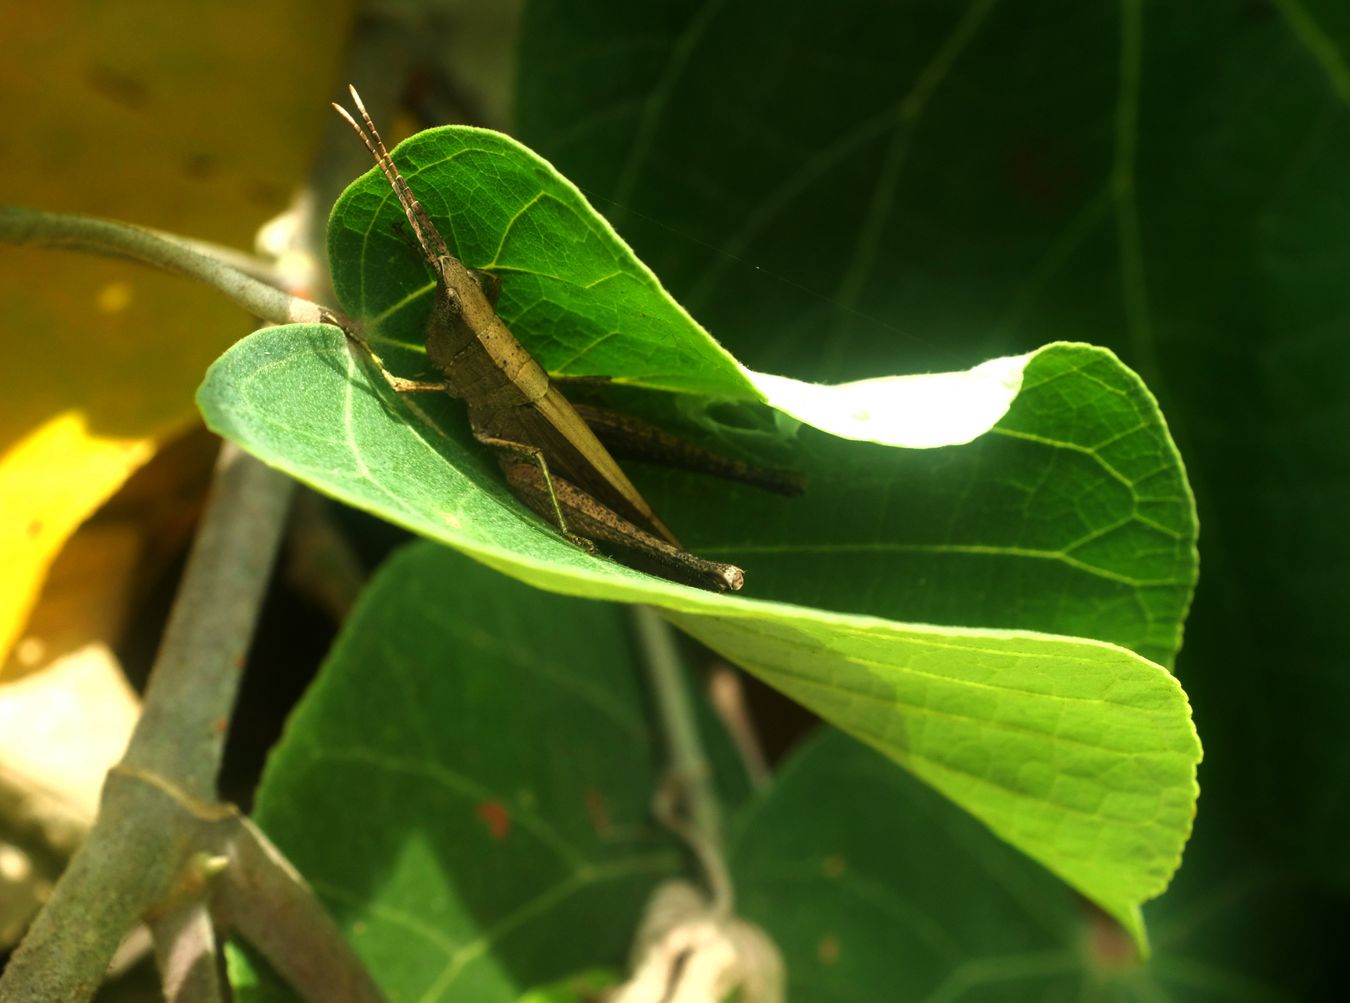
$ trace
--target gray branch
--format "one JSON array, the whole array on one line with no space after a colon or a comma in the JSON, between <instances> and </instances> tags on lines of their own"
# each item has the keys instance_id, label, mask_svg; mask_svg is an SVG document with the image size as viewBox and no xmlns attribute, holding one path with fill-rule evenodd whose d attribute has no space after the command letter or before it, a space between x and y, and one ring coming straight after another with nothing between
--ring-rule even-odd
<instances>
[{"instance_id":1,"label":"gray branch","mask_svg":"<svg viewBox=\"0 0 1350 1003\"><path fill-rule=\"evenodd\" d=\"M344 936L295 869L251 822L241 816L231 834L229 870L221 877L213 905L217 917L264 956L279 975L304 999L337 1003L385 1003L385 998Z\"/></svg>"},{"instance_id":2,"label":"gray branch","mask_svg":"<svg viewBox=\"0 0 1350 1003\"><path fill-rule=\"evenodd\" d=\"M161 975L166 1003L223 1003L224 998L217 961L217 946L214 926L205 902L196 898L170 909L151 922L156 958Z\"/></svg>"},{"instance_id":3,"label":"gray branch","mask_svg":"<svg viewBox=\"0 0 1350 1003\"><path fill-rule=\"evenodd\" d=\"M632 611L669 758L668 786L657 794L657 813L661 821L687 843L703 868L713 908L724 914L732 913L733 889L722 845L720 804L712 781L710 764L704 751L671 627L651 607L635 606Z\"/></svg>"},{"instance_id":4,"label":"gray branch","mask_svg":"<svg viewBox=\"0 0 1350 1003\"><path fill-rule=\"evenodd\" d=\"M215 781L245 657L284 522L293 483L227 443L144 699L143 712L123 762L109 774L96 821L0 977L2 1003L82 1003L93 997L123 936L144 918L152 924L168 999L213 1001L223 990L214 969L218 944L204 908L211 907L265 954L309 1001L380 1003L383 998L343 937L298 875L235 810L216 802ZM94 252L133 259L206 281L265 321L348 324L336 314L255 279L223 257L137 227L87 217L0 207L0 241ZM353 76L386 81L391 105L396 81L406 80L406 40L388 24L364 23L352 52ZM310 190L325 206L364 155L356 149L330 156L343 127L335 119L310 179ZM229 864L214 880L202 873L202 860ZM368 102L381 103L383 88L366 88Z\"/></svg>"},{"instance_id":5,"label":"gray branch","mask_svg":"<svg viewBox=\"0 0 1350 1003\"><path fill-rule=\"evenodd\" d=\"M234 703L253 630L284 523L294 483L227 443L222 449L212 499L202 523L148 684L141 717L123 761L124 765L163 776L178 784L188 795L206 801L214 800L216 774L223 750L228 717Z\"/></svg>"},{"instance_id":6,"label":"gray branch","mask_svg":"<svg viewBox=\"0 0 1350 1003\"><path fill-rule=\"evenodd\" d=\"M267 581L293 483L227 443L217 464L215 479L160 652L149 679L142 712L122 765L110 774L96 820L85 843L77 851L0 979L0 999L8 1003L77 1003L91 998L124 934L171 891L194 847L182 817L184 806L201 799L200 815L212 815L213 788L228 719L238 688L243 661Z\"/></svg>"},{"instance_id":7,"label":"gray branch","mask_svg":"<svg viewBox=\"0 0 1350 1003\"><path fill-rule=\"evenodd\" d=\"M88 252L140 261L168 271L196 278L223 292L255 316L276 323L335 323L332 312L310 301L290 295L247 274L237 268L182 241L128 224L76 214L48 212L18 207L0 206L0 241L21 245Z\"/></svg>"}]
</instances>

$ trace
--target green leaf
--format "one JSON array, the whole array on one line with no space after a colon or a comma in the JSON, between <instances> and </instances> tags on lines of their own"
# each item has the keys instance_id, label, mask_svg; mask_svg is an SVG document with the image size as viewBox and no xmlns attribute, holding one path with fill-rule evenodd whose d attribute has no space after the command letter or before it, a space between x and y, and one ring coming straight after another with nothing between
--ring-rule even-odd
<instances>
[{"instance_id":1,"label":"green leaf","mask_svg":"<svg viewBox=\"0 0 1350 1003\"><path fill-rule=\"evenodd\" d=\"M782 763L770 786L733 817L728 851L739 911L775 939L787 962L789 994L794 1003L817 1003L874 998L897 1002L958 998L961 986L978 999L1055 999L1054 989L1082 978L1084 957L1075 948L1075 932L1083 913L1063 884L1003 844L921 784L890 768L885 760L829 728L804 742Z\"/></svg>"},{"instance_id":2,"label":"green leaf","mask_svg":"<svg viewBox=\"0 0 1350 1003\"><path fill-rule=\"evenodd\" d=\"M749 399L756 395L733 359L686 315L569 182L519 144L498 133L463 126L427 130L398 145L393 155L411 188L430 214L450 248L467 266L496 272L504 279L498 310L510 326L531 330L530 350L551 373L571 375L604 374L646 386ZM374 167L345 190L330 214L328 245L333 284L346 312L367 322L371 339L388 349L391 366L406 361L399 352L421 355L434 284L421 251L413 244L406 217L384 175Z\"/></svg>"},{"instance_id":3,"label":"green leaf","mask_svg":"<svg viewBox=\"0 0 1350 1003\"><path fill-rule=\"evenodd\" d=\"M257 798L255 818L318 892L390 999L513 1003L527 989L593 964L621 965L652 886L681 870L682 854L650 817L650 799L661 772L660 751L648 724L626 625L618 608L554 597L526 588L439 547L422 544L398 552L375 576L269 760ZM243 996L250 1000L286 998L273 987ZM251 982L236 957L237 985Z\"/></svg>"},{"instance_id":4,"label":"green leaf","mask_svg":"<svg viewBox=\"0 0 1350 1003\"><path fill-rule=\"evenodd\" d=\"M784 503L741 488L720 491L728 504L713 511L698 479L639 480L685 539L712 558L757 554L771 597L908 620L1038 629L1114 641L1167 665L1174 658L1195 574L1193 505L1179 460L1149 392L1111 357L1087 346L1062 345L955 374L873 380L868 384L921 387L895 396L886 415L875 391L861 399L858 387L815 388L763 376L796 412L860 438L901 437L927 445L968 440L1001 416L999 439L960 453L958 461L849 446L806 429L789 437L742 411L726 416L704 397L655 394L629 403L719 450L803 468L815 486L806 499ZM527 348L554 372L604 375L629 383L744 399L746 387L736 364L685 314L567 180L520 144L484 130L444 128L416 135L393 154L447 241L468 264L504 272L500 310ZM348 310L365 321L392 366L425 369L421 339L432 294L428 268L408 238L403 214L384 176L374 169L352 184L333 208L329 240L335 286ZM479 485L502 494L496 475ZM441 428L463 427L462 418L446 417Z\"/></svg>"},{"instance_id":5,"label":"green leaf","mask_svg":"<svg viewBox=\"0 0 1350 1003\"><path fill-rule=\"evenodd\" d=\"M1164 999L1195 1001L1286 1001L1336 998L1336 986L1318 964L1338 951L1347 923L1343 912L1283 875L1254 868L1229 833L1201 824L1196 838L1215 854L1215 873L1193 874L1196 846L1189 849L1187 866L1164 898L1147 908L1153 952L1146 964L1136 959L1132 944L1096 911L1037 866L1005 846L944 800L837 732L828 729L794 749L766 790L734 816L729 856L740 913L767 929L787 959L789 994L794 1003L844 1003L862 998L894 1001L1075 999L1088 1003L1144 1003Z\"/></svg>"},{"instance_id":6,"label":"green leaf","mask_svg":"<svg viewBox=\"0 0 1350 1003\"><path fill-rule=\"evenodd\" d=\"M604 968L582 978L558 973L619 964L649 887L683 860L646 819L659 761L624 624L614 608L545 595L478 567L444 548L420 543L397 554L376 575L270 760L258 797L257 819L315 886L392 1000L574 1000L578 989L614 983ZM1031 985L1057 987L1089 979L1098 1000L1136 998L1114 992L1132 983L1195 990L1199 983L1255 995L1251 959L1279 960L1265 917L1298 902L1273 896L1240 867L1229 872L1236 909L1207 909L1209 883L1193 882L1205 897L1194 902L1169 894L1151 968L1144 974L1119 958L1094 963L1095 937L1114 942L1069 891L937 795L850 740L828 731L793 754L767 790L751 803L728 769L717 770L730 824L729 855L740 911L769 931L788 959L791 999L809 1003L856 998L858 986L886 986L888 1000L925 999L935 988L973 985L1007 995ZM234 952L231 984L247 1003L291 998L285 990ZM583 879L569 878L568 843L585 859ZM1226 936L1243 936L1240 956ZM725 744L708 734L715 757Z\"/></svg>"},{"instance_id":7,"label":"green leaf","mask_svg":"<svg viewBox=\"0 0 1350 1003\"><path fill-rule=\"evenodd\" d=\"M1177 864L1195 806L1194 768L1200 751L1181 689L1163 669L1123 649L1099 642L1018 632L909 625L773 602L717 596L658 580L577 550L517 505L477 453L468 450L464 429L443 436L416 419L405 420L370 384L334 329L293 327L261 331L233 348L210 371L199 398L212 427L306 482L540 587L584 596L658 605L690 632L916 771L1016 845L1041 860L1135 929L1135 906L1161 891ZM1066 376L1062 369L1047 384L1056 388Z\"/></svg>"},{"instance_id":8,"label":"green leaf","mask_svg":"<svg viewBox=\"0 0 1350 1003\"><path fill-rule=\"evenodd\" d=\"M514 500L450 400L398 401L358 364L334 329L293 327L260 332L231 350L211 370L198 398L211 427L310 484L538 586L595 598L656 604L692 632L919 773L1003 835L1098 900L1137 932L1136 904L1164 888L1190 828L1198 747L1182 692L1159 667L1112 645L1026 633L1039 630L1115 641L1166 664L1174 656L1195 573L1193 509L1181 465L1151 395L1111 354L1080 344L1055 345L966 377L1004 402L981 413L996 429L959 450L902 451L789 428L750 404L742 373L689 319L566 182L521 148L478 131L436 130L394 151L419 196L466 263L504 272L502 309L527 347L552 369L616 375L639 410L721 451L802 468L813 484L804 499L769 498L749 489L719 487L710 506L707 482L685 475L634 472L639 486L696 553L750 564L750 592L777 602L713 596L652 578L574 548ZM338 201L329 232L335 282L349 311L364 316L390 365L418 372L417 342L429 303L428 268L396 233L399 213L383 180L367 174ZM1026 757L1019 775L1002 773L990 749ZM636 384L722 395L642 394Z\"/></svg>"},{"instance_id":9,"label":"green leaf","mask_svg":"<svg viewBox=\"0 0 1350 1003\"><path fill-rule=\"evenodd\" d=\"M945 3L842 0L823 18L811 3L780 3L768 33L757 5L530 2L522 22L517 134L583 187L670 291L747 365L812 380L839 380L890 372L954 369L1061 338L1107 344L1159 394L1199 497L1205 578L1178 665L1207 744L1204 811L1224 831L1259 834L1271 867L1296 866L1350 896L1350 799L1327 795L1350 787L1344 732L1350 713L1350 384L1350 213L1350 6L1339 0L1149 2L1110 0Z\"/></svg>"},{"instance_id":10,"label":"green leaf","mask_svg":"<svg viewBox=\"0 0 1350 1003\"><path fill-rule=\"evenodd\" d=\"M637 483L696 553L747 564L747 593L819 607L913 621L1042 630L1112 640L1165 664L1174 658L1195 573L1194 518L1184 474L1152 400L1134 376L1101 350L1063 344L1034 354L1016 404L994 432L959 450L904 451L851 443L803 430L793 446L760 431L715 424L717 412L703 401L666 400L660 417L728 453L786 455L812 479L805 496L788 500L687 475L633 469ZM438 398L414 405L396 400L349 354L334 328L269 328L236 345L212 367L198 398L210 427L321 490L434 539L449 543L536 584L595 597L717 611L726 603L579 552L513 500L486 451L472 443L460 408ZM706 504L713 484L719 506Z\"/></svg>"},{"instance_id":11,"label":"green leaf","mask_svg":"<svg viewBox=\"0 0 1350 1003\"><path fill-rule=\"evenodd\" d=\"M1123 649L1047 635L905 628L900 625L810 621L771 625L731 617L694 619L676 615L675 622L718 651L902 765L1098 903L1143 942L1137 905L1163 892L1175 868L1195 810L1194 772L1200 749L1193 731L1177 726L1187 712L1180 689L1167 673Z\"/></svg>"},{"instance_id":12,"label":"green leaf","mask_svg":"<svg viewBox=\"0 0 1350 1003\"><path fill-rule=\"evenodd\" d=\"M510 326L531 332L530 348L545 368L558 375L605 375L623 383L716 396L759 400L834 434L893 445L928 446L966 442L993 426L1016 396L1026 358L996 360L968 373L884 378L829 388L741 368L671 297L571 183L528 149L499 133L464 126L423 131L400 145L393 154L406 180L435 220L453 253L468 265L508 278L498 310ZM346 311L369 322L368 338L394 350L392 358L420 354L434 288L419 249L411 242L405 215L382 171L374 168L344 191L330 218L329 248L334 286Z\"/></svg>"}]
</instances>

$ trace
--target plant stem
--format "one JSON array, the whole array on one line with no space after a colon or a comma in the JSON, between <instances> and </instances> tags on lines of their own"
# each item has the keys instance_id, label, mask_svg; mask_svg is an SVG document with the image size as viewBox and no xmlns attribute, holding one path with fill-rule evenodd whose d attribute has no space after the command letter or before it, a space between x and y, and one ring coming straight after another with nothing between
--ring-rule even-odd
<instances>
[{"instance_id":1,"label":"plant stem","mask_svg":"<svg viewBox=\"0 0 1350 1003\"><path fill-rule=\"evenodd\" d=\"M753 790L762 790L771 781L771 771L747 703L744 682L737 669L726 663L715 664L709 675L708 690L711 705L736 748Z\"/></svg>"},{"instance_id":2,"label":"plant stem","mask_svg":"<svg viewBox=\"0 0 1350 1003\"><path fill-rule=\"evenodd\" d=\"M201 523L146 691L142 713L122 765L155 773L177 784L190 796L209 802L215 799L215 781L246 656L295 483L226 442L222 449L211 500Z\"/></svg>"},{"instance_id":3,"label":"plant stem","mask_svg":"<svg viewBox=\"0 0 1350 1003\"><path fill-rule=\"evenodd\" d=\"M109 781L104 791L99 814L84 844L77 850L0 977L0 999L7 1003L63 1003L88 1000L93 996L124 934L138 922L149 901L161 895L171 882L175 862L168 859L161 838L147 839L144 826L163 822L157 806L146 807L128 785Z\"/></svg>"},{"instance_id":4,"label":"plant stem","mask_svg":"<svg viewBox=\"0 0 1350 1003\"><path fill-rule=\"evenodd\" d=\"M653 609L638 605L633 611L637 631L668 751L670 776L685 810L683 814L658 810L665 824L687 841L703 866L713 909L730 914L733 903L732 887L722 849L720 808L711 776L710 764L704 752L672 629Z\"/></svg>"},{"instance_id":5,"label":"plant stem","mask_svg":"<svg viewBox=\"0 0 1350 1003\"><path fill-rule=\"evenodd\" d=\"M337 625L343 621L355 603L369 576L361 558L338 520L332 503L314 491L302 488L295 498L288 524L283 575L288 585L326 613Z\"/></svg>"},{"instance_id":6,"label":"plant stem","mask_svg":"<svg viewBox=\"0 0 1350 1003\"><path fill-rule=\"evenodd\" d=\"M337 315L313 302L287 294L186 243L133 225L76 214L57 213L0 205L0 241L38 247L84 251L136 260L199 279L223 292L255 316L276 323L335 323Z\"/></svg>"},{"instance_id":7,"label":"plant stem","mask_svg":"<svg viewBox=\"0 0 1350 1003\"><path fill-rule=\"evenodd\" d=\"M211 801L227 723L237 691L243 659L262 598L293 483L227 444L217 465L215 479L162 646L147 685L142 714L121 767L109 776L96 822L0 978L0 999L8 1003L83 1001L92 997L123 935L169 891L192 844L181 819L184 797ZM164 780L162 787L137 781L146 773Z\"/></svg>"},{"instance_id":8,"label":"plant stem","mask_svg":"<svg viewBox=\"0 0 1350 1003\"><path fill-rule=\"evenodd\" d=\"M156 959L161 975L166 1003L220 1003L224 999L217 964L215 931L205 901L197 900L168 911L151 922L154 936Z\"/></svg>"},{"instance_id":9,"label":"plant stem","mask_svg":"<svg viewBox=\"0 0 1350 1003\"><path fill-rule=\"evenodd\" d=\"M248 819L239 817L229 842L230 867L221 877L214 906L221 921L254 947L303 999L357 1003L385 1003L385 998L336 924L332 920L297 871Z\"/></svg>"}]
</instances>

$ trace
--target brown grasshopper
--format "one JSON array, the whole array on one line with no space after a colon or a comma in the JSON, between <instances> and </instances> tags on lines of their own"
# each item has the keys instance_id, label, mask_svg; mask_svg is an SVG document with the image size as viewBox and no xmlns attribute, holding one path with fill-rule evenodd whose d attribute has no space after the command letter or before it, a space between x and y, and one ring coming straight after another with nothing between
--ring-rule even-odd
<instances>
[{"instance_id":1,"label":"brown grasshopper","mask_svg":"<svg viewBox=\"0 0 1350 1003\"><path fill-rule=\"evenodd\" d=\"M497 450L499 463L512 490L530 508L554 524L567 539L590 552L599 544L628 564L675 581L719 591L735 591L743 585L743 570L733 565L709 561L687 552L626 476L598 435L597 430L628 455L646 454L667 463L739 479L790 495L801 491L801 478L789 471L760 470L702 449L635 419L597 408L575 408L499 317L494 309L501 286L492 274L469 269L455 257L393 163L354 86L349 89L366 128L341 106L333 104L364 142L394 190L436 280L435 299L425 334L428 359L445 377L437 381L402 380L379 367L388 384L397 392L440 392L465 401L474 439Z\"/></svg>"}]
</instances>

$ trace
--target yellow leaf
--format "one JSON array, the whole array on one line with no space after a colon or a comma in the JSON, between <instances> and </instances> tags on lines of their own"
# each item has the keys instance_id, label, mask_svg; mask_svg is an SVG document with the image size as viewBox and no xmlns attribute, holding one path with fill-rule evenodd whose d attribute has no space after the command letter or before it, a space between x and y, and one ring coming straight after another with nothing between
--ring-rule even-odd
<instances>
[{"instance_id":1,"label":"yellow leaf","mask_svg":"<svg viewBox=\"0 0 1350 1003\"><path fill-rule=\"evenodd\" d=\"M353 4L297 5L245 0L226 5L136 4L134 17L124 5L85 0L50 0L41 4L11 5L5 15L5 59L0 61L0 84L7 124L0 142L0 202L106 216L241 248L250 248L255 231L282 208L307 172L310 153L328 112L326 98L339 63ZM5 571L0 598L0 657L13 643L54 556L70 533L167 439L195 419L192 394L208 362L252 326L244 314L213 291L130 264L52 252L0 247L0 370L6 374L0 408L0 554Z\"/></svg>"},{"instance_id":2,"label":"yellow leaf","mask_svg":"<svg viewBox=\"0 0 1350 1003\"><path fill-rule=\"evenodd\" d=\"M5 649L17 637L35 601L51 557L82 522L90 509L101 503L153 452L149 439L107 440L91 434L81 413L71 411L52 418L0 459L0 525L7 528L0 540L0 567L7 569L0 585L0 636L6 640Z\"/></svg>"}]
</instances>

